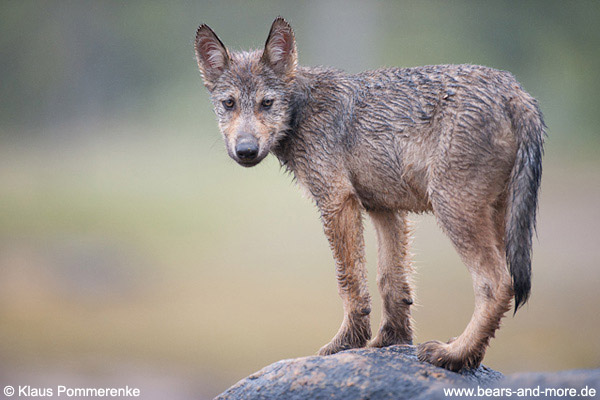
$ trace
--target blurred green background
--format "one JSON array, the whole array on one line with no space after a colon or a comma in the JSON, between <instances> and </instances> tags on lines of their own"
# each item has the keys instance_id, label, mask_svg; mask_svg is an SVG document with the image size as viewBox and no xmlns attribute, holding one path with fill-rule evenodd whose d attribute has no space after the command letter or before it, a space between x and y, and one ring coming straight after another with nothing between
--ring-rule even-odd
<instances>
[{"instance_id":1,"label":"blurred green background","mask_svg":"<svg viewBox=\"0 0 600 400\"><path fill-rule=\"evenodd\" d=\"M600 234L600 132L600 2L524 1L520 2L432 1L146 2L2 1L0 11L0 384L138 386L144 398L210 398L255 370L280 359L311 355L332 337L342 320L342 306L337 294L333 262L314 206L281 170L272 156L252 170L239 167L227 156L192 54L196 26L207 22L231 49L263 46L271 21L279 14L287 18L295 29L301 63L332 65L354 72L369 68L447 63L477 63L511 71L539 101L549 126L534 259L533 296L517 316L506 318L486 357L485 364L505 372L598 367L600 358L600 257L598 253ZM418 342L453 337L461 332L471 315L473 298L469 274L431 216L416 216L414 246L418 303L414 309ZM380 302L375 290L376 247L370 223L366 233L369 276L374 302L373 327L379 323Z\"/></svg>"}]
</instances>

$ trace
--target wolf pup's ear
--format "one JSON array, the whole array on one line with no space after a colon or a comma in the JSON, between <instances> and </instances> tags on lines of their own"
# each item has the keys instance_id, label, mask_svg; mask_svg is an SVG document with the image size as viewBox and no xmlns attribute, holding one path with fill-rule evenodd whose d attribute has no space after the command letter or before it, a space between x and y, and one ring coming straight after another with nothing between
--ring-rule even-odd
<instances>
[{"instance_id":1,"label":"wolf pup's ear","mask_svg":"<svg viewBox=\"0 0 600 400\"><path fill-rule=\"evenodd\" d=\"M212 91L217 80L228 67L230 59L227 50L221 41L208 25L202 24L197 31L195 41L195 51L198 64L205 86Z\"/></svg>"},{"instance_id":2,"label":"wolf pup's ear","mask_svg":"<svg viewBox=\"0 0 600 400\"><path fill-rule=\"evenodd\" d=\"M294 34L290 25L282 17L278 17L274 21L267 39L262 57L262 61L271 67L277 74L286 75L293 78L297 63L297 54Z\"/></svg>"}]
</instances>

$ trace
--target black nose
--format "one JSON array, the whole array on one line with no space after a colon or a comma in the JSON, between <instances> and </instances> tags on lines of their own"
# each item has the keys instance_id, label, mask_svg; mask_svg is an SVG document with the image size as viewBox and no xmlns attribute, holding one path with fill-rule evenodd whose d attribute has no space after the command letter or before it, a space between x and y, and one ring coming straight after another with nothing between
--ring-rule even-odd
<instances>
[{"instance_id":1,"label":"black nose","mask_svg":"<svg viewBox=\"0 0 600 400\"><path fill-rule=\"evenodd\" d=\"M256 140L252 138L244 138L237 142L236 147L236 154L239 159L245 161L252 161L257 157L258 153L258 144Z\"/></svg>"}]
</instances>

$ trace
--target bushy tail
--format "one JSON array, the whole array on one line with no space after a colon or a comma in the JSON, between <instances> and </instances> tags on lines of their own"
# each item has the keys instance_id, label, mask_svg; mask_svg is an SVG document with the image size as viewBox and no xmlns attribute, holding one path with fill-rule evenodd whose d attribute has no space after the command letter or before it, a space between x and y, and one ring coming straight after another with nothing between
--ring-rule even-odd
<instances>
[{"instance_id":1,"label":"bushy tail","mask_svg":"<svg viewBox=\"0 0 600 400\"><path fill-rule=\"evenodd\" d=\"M536 226L536 217L538 194L542 171L543 142L545 135L545 126L542 114L535 100L525 92L519 91L519 95L511 100L508 105L513 130L516 134L518 146L517 156L510 177L506 221L505 245L507 262L513 282L515 305L515 313L529 298L531 287L531 258L532 236Z\"/></svg>"}]
</instances>

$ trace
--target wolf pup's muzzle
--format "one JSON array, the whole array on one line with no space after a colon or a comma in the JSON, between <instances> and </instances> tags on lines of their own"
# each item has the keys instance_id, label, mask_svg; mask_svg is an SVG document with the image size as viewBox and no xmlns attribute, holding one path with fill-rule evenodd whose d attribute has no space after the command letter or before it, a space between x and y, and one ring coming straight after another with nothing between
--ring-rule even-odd
<instances>
[{"instance_id":1,"label":"wolf pup's muzzle","mask_svg":"<svg viewBox=\"0 0 600 400\"><path fill-rule=\"evenodd\" d=\"M257 164L261 161L263 157L259 157L259 145L258 141L254 136L250 135L240 135L237 140L235 147L235 152L236 160L240 165L248 167L253 166Z\"/></svg>"}]
</instances>

